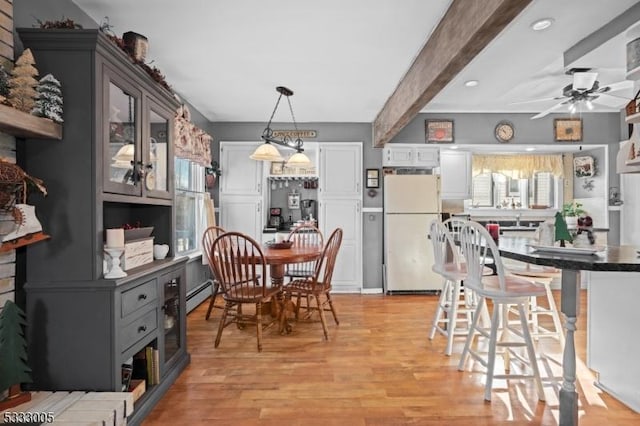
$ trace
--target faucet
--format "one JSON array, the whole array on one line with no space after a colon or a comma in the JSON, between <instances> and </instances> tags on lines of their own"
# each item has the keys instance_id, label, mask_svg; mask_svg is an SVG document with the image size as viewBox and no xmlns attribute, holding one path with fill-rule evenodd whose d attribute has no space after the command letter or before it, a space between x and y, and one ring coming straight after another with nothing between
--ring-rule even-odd
<instances>
[{"instance_id":1,"label":"faucet","mask_svg":"<svg viewBox=\"0 0 640 426\"><path fill-rule=\"evenodd\" d=\"M515 215L516 219L516 225L514 225L520 227L520 220L521 214L519 213Z\"/></svg>"}]
</instances>

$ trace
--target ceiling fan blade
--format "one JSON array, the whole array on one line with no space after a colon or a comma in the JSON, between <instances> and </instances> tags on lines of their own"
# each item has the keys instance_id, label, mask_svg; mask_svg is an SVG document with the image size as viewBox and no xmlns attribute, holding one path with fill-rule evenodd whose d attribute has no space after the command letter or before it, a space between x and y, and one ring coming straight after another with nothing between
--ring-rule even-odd
<instances>
[{"instance_id":1,"label":"ceiling fan blade","mask_svg":"<svg viewBox=\"0 0 640 426\"><path fill-rule=\"evenodd\" d=\"M629 80L623 80L625 81L615 82L617 83L607 84L607 85L600 88L595 92L597 93L607 93L620 90L629 89L633 87L633 81Z\"/></svg>"},{"instance_id":2,"label":"ceiling fan blade","mask_svg":"<svg viewBox=\"0 0 640 426\"><path fill-rule=\"evenodd\" d=\"M516 105L532 103L539 102L555 100L567 99L569 99L563 96L561 97L556 97L542 98L524 101L514 102L513 102L508 105Z\"/></svg>"},{"instance_id":3,"label":"ceiling fan blade","mask_svg":"<svg viewBox=\"0 0 640 426\"><path fill-rule=\"evenodd\" d=\"M563 101L554 105L546 110L543 111L531 117L532 120L535 119L541 118L547 115L555 110L559 108L567 102Z\"/></svg>"},{"instance_id":4,"label":"ceiling fan blade","mask_svg":"<svg viewBox=\"0 0 640 426\"><path fill-rule=\"evenodd\" d=\"M582 91L591 90L597 78L598 72L575 72L573 75L573 90Z\"/></svg>"},{"instance_id":5,"label":"ceiling fan blade","mask_svg":"<svg viewBox=\"0 0 640 426\"><path fill-rule=\"evenodd\" d=\"M627 104L630 99L611 95L607 93L598 93L596 98L592 102L606 106L611 107L620 108Z\"/></svg>"}]
</instances>

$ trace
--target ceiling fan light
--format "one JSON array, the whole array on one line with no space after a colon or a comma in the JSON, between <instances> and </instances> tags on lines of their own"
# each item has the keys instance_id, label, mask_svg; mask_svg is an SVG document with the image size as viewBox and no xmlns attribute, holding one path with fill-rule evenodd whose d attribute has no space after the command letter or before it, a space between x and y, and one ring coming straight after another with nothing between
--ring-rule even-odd
<instances>
[{"instance_id":1,"label":"ceiling fan light","mask_svg":"<svg viewBox=\"0 0 640 426\"><path fill-rule=\"evenodd\" d=\"M589 110L593 110L594 107L592 102L590 101L592 100L587 100L585 103L587 107Z\"/></svg>"},{"instance_id":2,"label":"ceiling fan light","mask_svg":"<svg viewBox=\"0 0 640 426\"><path fill-rule=\"evenodd\" d=\"M573 90L577 90L581 91L588 90L592 89L595 83L598 74L593 72L576 72L573 76Z\"/></svg>"},{"instance_id":3,"label":"ceiling fan light","mask_svg":"<svg viewBox=\"0 0 640 426\"><path fill-rule=\"evenodd\" d=\"M537 20L531 24L531 26L532 30L536 31L540 31L544 30L548 28L553 24L554 20L553 18L544 18Z\"/></svg>"},{"instance_id":4,"label":"ceiling fan light","mask_svg":"<svg viewBox=\"0 0 640 426\"><path fill-rule=\"evenodd\" d=\"M254 160L271 161L282 161L284 160L277 149L272 145L268 143L264 143L258 147L250 157L250 158Z\"/></svg>"}]
</instances>

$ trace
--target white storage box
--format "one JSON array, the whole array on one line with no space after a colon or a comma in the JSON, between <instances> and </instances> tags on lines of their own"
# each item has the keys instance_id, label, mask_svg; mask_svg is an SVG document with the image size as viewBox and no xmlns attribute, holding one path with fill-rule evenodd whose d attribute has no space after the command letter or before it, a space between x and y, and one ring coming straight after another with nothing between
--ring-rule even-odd
<instances>
[{"instance_id":1,"label":"white storage box","mask_svg":"<svg viewBox=\"0 0 640 426\"><path fill-rule=\"evenodd\" d=\"M125 248L122 263L122 267L124 271L153 262L153 253L154 237L142 238L125 242Z\"/></svg>"}]
</instances>

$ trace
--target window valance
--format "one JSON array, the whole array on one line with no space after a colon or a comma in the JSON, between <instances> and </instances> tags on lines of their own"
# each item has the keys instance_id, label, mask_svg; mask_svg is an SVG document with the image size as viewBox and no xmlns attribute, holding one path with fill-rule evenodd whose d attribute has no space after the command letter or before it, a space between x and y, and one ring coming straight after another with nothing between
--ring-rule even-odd
<instances>
[{"instance_id":1,"label":"window valance","mask_svg":"<svg viewBox=\"0 0 640 426\"><path fill-rule=\"evenodd\" d=\"M562 155L473 155L472 168L473 176L490 172L499 173L514 179L520 179L531 178L535 172L549 172L558 177L563 177L563 164Z\"/></svg>"},{"instance_id":2,"label":"window valance","mask_svg":"<svg viewBox=\"0 0 640 426\"><path fill-rule=\"evenodd\" d=\"M210 148L212 137L204 131L193 124L190 120L190 111L186 105L183 105L178 108L175 121L175 138L174 153L176 157L189 159L206 167L210 167L212 159Z\"/></svg>"}]
</instances>

